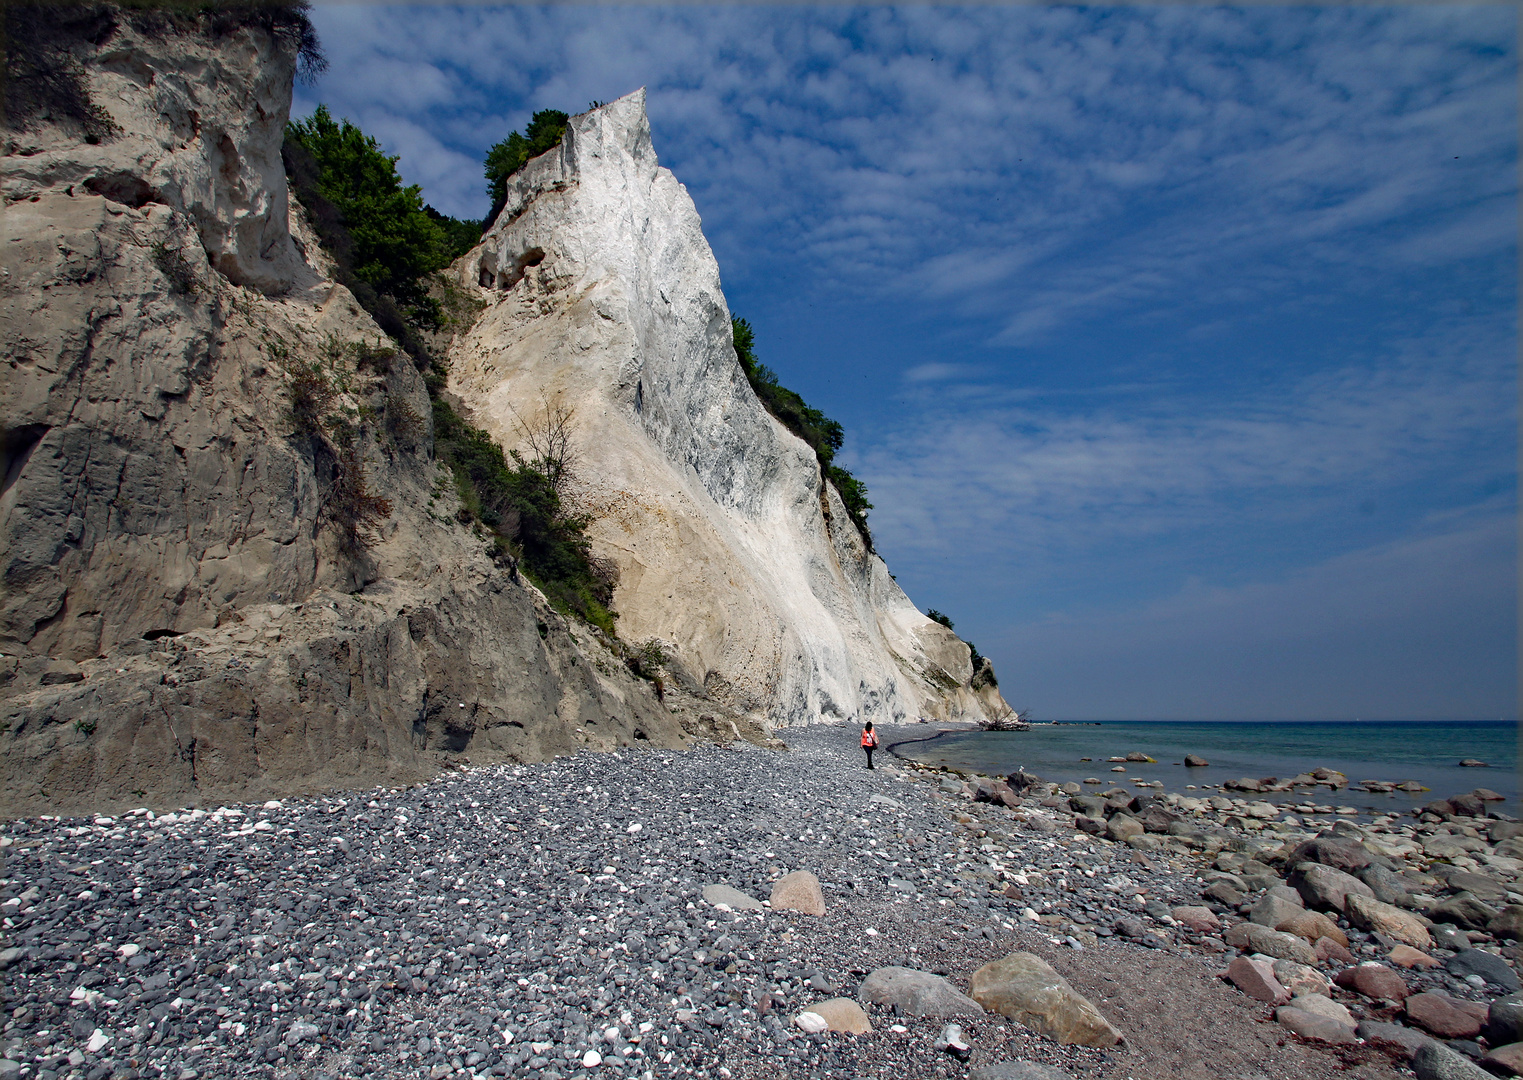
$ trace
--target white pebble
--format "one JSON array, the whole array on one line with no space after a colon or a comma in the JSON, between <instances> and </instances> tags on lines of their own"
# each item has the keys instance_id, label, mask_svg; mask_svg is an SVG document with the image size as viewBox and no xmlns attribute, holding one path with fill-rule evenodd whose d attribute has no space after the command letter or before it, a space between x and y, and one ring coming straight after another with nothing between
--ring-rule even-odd
<instances>
[{"instance_id":1,"label":"white pebble","mask_svg":"<svg viewBox=\"0 0 1523 1080\"><path fill-rule=\"evenodd\" d=\"M828 1030L828 1023L825 1018L814 1012L805 1011L798 1014L793 1022L802 1030L809 1033L820 1033Z\"/></svg>"},{"instance_id":2,"label":"white pebble","mask_svg":"<svg viewBox=\"0 0 1523 1080\"><path fill-rule=\"evenodd\" d=\"M590 1069L601 1065L602 1059L600 1054L592 1050L588 1050L584 1055L582 1059L582 1067Z\"/></svg>"}]
</instances>

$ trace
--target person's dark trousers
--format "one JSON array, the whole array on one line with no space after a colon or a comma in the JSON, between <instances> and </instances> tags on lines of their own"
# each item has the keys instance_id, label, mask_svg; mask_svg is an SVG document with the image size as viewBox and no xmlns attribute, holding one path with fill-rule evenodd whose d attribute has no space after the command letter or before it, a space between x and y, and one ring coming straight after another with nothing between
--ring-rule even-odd
<instances>
[{"instance_id":1,"label":"person's dark trousers","mask_svg":"<svg viewBox=\"0 0 1523 1080\"><path fill-rule=\"evenodd\" d=\"M867 768L872 769L874 768L872 761L874 747L866 747L864 748L867 758Z\"/></svg>"}]
</instances>

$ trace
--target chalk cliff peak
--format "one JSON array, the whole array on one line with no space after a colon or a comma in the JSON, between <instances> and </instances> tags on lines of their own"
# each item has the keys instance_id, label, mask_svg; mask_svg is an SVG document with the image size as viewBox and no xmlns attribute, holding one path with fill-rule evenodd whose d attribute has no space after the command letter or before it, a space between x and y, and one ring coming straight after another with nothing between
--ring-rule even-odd
<instances>
[{"instance_id":1,"label":"chalk cliff peak","mask_svg":"<svg viewBox=\"0 0 1523 1080\"><path fill-rule=\"evenodd\" d=\"M450 348L450 387L476 420L510 447L523 443L525 422L548 407L572 412L578 456L575 496L592 517L595 550L619 565L620 635L666 641L696 687L779 725L834 719L982 718L1004 706L995 689L974 692L968 646L915 608L851 522L834 486L823 479L814 451L764 410L737 361L718 268L689 193L656 159L642 90L571 119L559 147L531 161L508 181L506 204L478 247L455 265L459 283L488 304L483 317Z\"/></svg>"}]
</instances>

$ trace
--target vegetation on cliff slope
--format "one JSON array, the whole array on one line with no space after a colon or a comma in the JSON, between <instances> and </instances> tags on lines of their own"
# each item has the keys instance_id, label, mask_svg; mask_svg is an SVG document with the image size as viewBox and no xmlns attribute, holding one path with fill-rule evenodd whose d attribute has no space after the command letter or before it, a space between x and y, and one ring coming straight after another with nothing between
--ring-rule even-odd
<instances>
[{"instance_id":1,"label":"vegetation on cliff slope","mask_svg":"<svg viewBox=\"0 0 1523 1080\"><path fill-rule=\"evenodd\" d=\"M841 424L808 405L799 394L781 385L775 372L756 357L754 330L744 318L732 318L732 333L735 350L750 385L770 413L814 449L825 477L836 487L851 519L860 531L869 550L874 547L866 516L873 505L867 500L867 487L847 470L833 463L834 456L844 444L844 430Z\"/></svg>"},{"instance_id":2,"label":"vegetation on cliff slope","mask_svg":"<svg viewBox=\"0 0 1523 1080\"><path fill-rule=\"evenodd\" d=\"M593 560L585 533L588 520L568 508L549 474L552 462L507 457L486 432L465 423L442 394L447 376L441 359L431 355L419 330L438 324L442 313L427 292L430 277L453 260L464 234L459 225L424 206L418 186L404 186L395 166L396 158L383 154L375 140L347 121L337 121L321 106L310 119L290 124L283 156L292 184L338 268L338 275L387 333L397 339L423 370L432 401L435 457L451 468L465 515L491 532L493 554L515 556L522 569L560 611L576 614L611 634L615 630L610 606L615 579L612 569Z\"/></svg>"},{"instance_id":3,"label":"vegetation on cliff slope","mask_svg":"<svg viewBox=\"0 0 1523 1080\"><path fill-rule=\"evenodd\" d=\"M488 185L488 193L492 201L491 210L481 224L483 232L496 219L506 201L506 180L529 160L557 146L561 141L569 119L568 114L560 110L546 109L535 112L523 135L515 130L490 149L484 161L484 167Z\"/></svg>"},{"instance_id":4,"label":"vegetation on cliff slope","mask_svg":"<svg viewBox=\"0 0 1523 1080\"><path fill-rule=\"evenodd\" d=\"M973 670L972 684L974 689L980 689L984 686L998 686L997 680L993 671L992 664L985 668L986 658L979 653L975 644L970 641L964 641L970 650L970 658ZM952 620L947 615L931 607L926 613L928 618L955 632Z\"/></svg>"},{"instance_id":5,"label":"vegetation on cliff slope","mask_svg":"<svg viewBox=\"0 0 1523 1080\"><path fill-rule=\"evenodd\" d=\"M336 235L348 274L404 306L402 312L416 321L433 321L438 315L427 295L426 276L447 266L455 258L450 234L437 217L426 212L418 184L404 187L395 166L396 158L382 153L376 141L347 120L335 121L325 106L320 105L309 119L288 124L287 141L304 151L317 167L314 172L297 176L299 195L316 193L337 213L343 236Z\"/></svg>"}]
</instances>

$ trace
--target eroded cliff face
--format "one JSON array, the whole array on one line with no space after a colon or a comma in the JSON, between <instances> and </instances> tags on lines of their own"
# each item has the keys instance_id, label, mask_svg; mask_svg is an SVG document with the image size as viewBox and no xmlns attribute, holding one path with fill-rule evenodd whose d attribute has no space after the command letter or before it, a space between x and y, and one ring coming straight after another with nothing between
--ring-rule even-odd
<instances>
[{"instance_id":1,"label":"eroded cliff face","mask_svg":"<svg viewBox=\"0 0 1523 1080\"><path fill-rule=\"evenodd\" d=\"M474 419L508 447L521 446L546 412L571 412L576 454L575 498L592 515L595 549L620 567L617 605L621 637L665 641L689 679L715 699L779 725L846 719L900 721L921 716L976 720L1004 707L996 688L974 691L968 646L915 609L850 521L833 486L823 481L812 450L764 411L738 364L717 267L693 203L680 183L656 162L642 91L572 119L561 146L528 164L509 180L507 204L479 248L455 265L458 281L488 305L482 317L450 350L450 387Z\"/></svg>"},{"instance_id":2,"label":"eroded cliff face","mask_svg":"<svg viewBox=\"0 0 1523 1080\"><path fill-rule=\"evenodd\" d=\"M994 689L973 690L967 646L916 610L863 542L808 448L765 413L738 368L716 267L687 193L654 159L641 93L574 119L563 144L513 177L507 208L484 242L453 270L485 308L451 344L452 392L510 449L544 409L574 409L575 501L592 515L596 552L617 562L621 638L664 641L673 655L665 698L624 664L614 641L557 613L463 513L450 475L432 455L431 406L421 375L333 276L283 177L279 149L289 106L294 46L253 25L218 32L143 27L117 13L71 45L90 95L118 133L98 140L48 117L0 136L0 335L6 372L0 396L0 813L105 811L132 804L180 805L418 779L455 760L523 759L642 743L678 748L694 737L762 739L764 726L836 719L975 718L1004 706ZM355 542L341 525L356 477L390 512ZM303 421L293 404L313 378L331 393L329 419Z\"/></svg>"},{"instance_id":3,"label":"eroded cliff face","mask_svg":"<svg viewBox=\"0 0 1523 1080\"><path fill-rule=\"evenodd\" d=\"M430 454L429 403L420 374L322 268L315 241L289 199L278 153L290 103L293 49L255 27L213 37L187 30L143 35L125 17L76 48L92 97L122 133L94 144L62 123L2 133L0 243L0 445L4 450L0 529L0 812L85 811L152 802L164 805L421 778L454 756L531 758L642 741L678 747L706 704L675 694L664 704L588 631L558 616L532 587L487 557L485 540L459 521L453 486ZM352 464L393 508L367 549L346 552L332 521L343 437L303 428L292 419L292 372L315 369L336 388L335 411L380 418L354 427Z\"/></svg>"}]
</instances>

